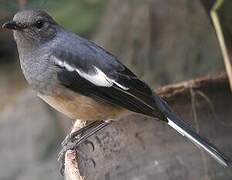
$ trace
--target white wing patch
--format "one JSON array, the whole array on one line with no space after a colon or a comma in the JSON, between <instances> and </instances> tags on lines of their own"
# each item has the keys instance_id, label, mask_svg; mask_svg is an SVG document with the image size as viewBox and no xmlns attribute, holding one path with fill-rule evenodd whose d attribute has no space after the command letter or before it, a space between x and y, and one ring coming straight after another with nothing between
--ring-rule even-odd
<instances>
[{"instance_id":1,"label":"white wing patch","mask_svg":"<svg viewBox=\"0 0 232 180\"><path fill-rule=\"evenodd\" d=\"M88 74L84 72L77 69L76 70L80 76L81 76L92 83L98 86L105 87L111 87L113 84L112 80L111 82L110 80L101 70L96 67L94 67L95 71L95 73Z\"/></svg>"},{"instance_id":2,"label":"white wing patch","mask_svg":"<svg viewBox=\"0 0 232 180\"><path fill-rule=\"evenodd\" d=\"M97 86L104 87L110 87L114 84L120 88L124 90L127 90L130 89L120 84L113 79L109 78L106 74L97 67L95 66L93 66L95 72L93 72L90 74L87 73L81 70L80 70L74 66L69 64L65 61L63 61L54 56L51 56L51 58L55 63L57 65L61 67L63 67L67 70L71 72L76 71L80 76Z\"/></svg>"}]
</instances>

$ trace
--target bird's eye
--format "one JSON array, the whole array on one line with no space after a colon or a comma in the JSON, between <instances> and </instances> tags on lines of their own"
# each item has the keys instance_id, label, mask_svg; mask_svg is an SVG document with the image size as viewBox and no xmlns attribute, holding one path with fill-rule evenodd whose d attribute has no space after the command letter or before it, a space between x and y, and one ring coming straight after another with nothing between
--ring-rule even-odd
<instances>
[{"instance_id":1,"label":"bird's eye","mask_svg":"<svg viewBox=\"0 0 232 180\"><path fill-rule=\"evenodd\" d=\"M36 28L41 29L43 27L44 23L43 21L39 20L35 23Z\"/></svg>"}]
</instances>

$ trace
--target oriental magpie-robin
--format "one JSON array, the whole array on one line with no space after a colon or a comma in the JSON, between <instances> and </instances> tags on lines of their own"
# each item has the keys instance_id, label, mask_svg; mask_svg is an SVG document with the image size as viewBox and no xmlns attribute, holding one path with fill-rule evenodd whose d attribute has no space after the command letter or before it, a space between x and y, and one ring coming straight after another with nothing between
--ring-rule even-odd
<instances>
[{"instance_id":1,"label":"oriental magpie-robin","mask_svg":"<svg viewBox=\"0 0 232 180\"><path fill-rule=\"evenodd\" d=\"M13 20L4 24L3 28L13 29L14 37L16 42L23 74L28 82L38 93L39 97L56 109L71 118L81 120L93 122L80 130L71 134L65 141L64 146L68 147L63 152L68 149L72 149L85 140L90 136L107 125L111 121L127 115L133 112L152 117L157 117L165 122L199 147L203 149L224 166L228 166L231 162L229 158L224 155L214 146L199 135L174 112L170 108L165 101L155 94L147 84L141 80L114 56L99 46L92 42L73 33L66 30L55 22L54 19L45 12L41 10L25 10L17 13L14 17ZM71 140L73 146L67 146Z\"/></svg>"}]
</instances>

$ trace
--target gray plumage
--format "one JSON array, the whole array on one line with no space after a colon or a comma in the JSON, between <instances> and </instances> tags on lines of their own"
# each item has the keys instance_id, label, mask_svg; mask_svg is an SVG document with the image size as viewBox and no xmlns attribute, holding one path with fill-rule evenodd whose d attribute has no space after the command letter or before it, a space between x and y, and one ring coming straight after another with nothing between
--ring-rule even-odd
<instances>
[{"instance_id":1,"label":"gray plumage","mask_svg":"<svg viewBox=\"0 0 232 180\"><path fill-rule=\"evenodd\" d=\"M170 126L189 139L198 146L202 148L224 166L228 166L231 161L216 148L201 137L189 126L179 118L161 98L154 94L147 84L140 80L125 66L114 56L92 42L85 39L71 32L67 31L56 23L46 12L38 10L26 10L15 14L13 21L2 26L6 28L14 29L14 35L17 45L22 69L25 76L30 85L35 89L44 100L60 111L73 118L78 118L86 120L102 120L101 118L111 119L112 118L118 118L130 112L134 112L153 117L158 117L162 120L167 122Z\"/></svg>"}]
</instances>

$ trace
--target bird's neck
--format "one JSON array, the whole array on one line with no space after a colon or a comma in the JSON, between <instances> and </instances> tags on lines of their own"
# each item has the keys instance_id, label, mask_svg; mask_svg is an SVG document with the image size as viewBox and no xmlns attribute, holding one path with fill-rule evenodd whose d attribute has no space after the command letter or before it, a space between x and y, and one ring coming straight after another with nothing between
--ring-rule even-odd
<instances>
[{"instance_id":1,"label":"bird's neck","mask_svg":"<svg viewBox=\"0 0 232 180\"><path fill-rule=\"evenodd\" d=\"M44 73L47 67L47 56L48 56L47 52L43 51L41 51L41 44L40 46L36 43L24 37L22 37L22 34L18 33L14 33L14 37L16 42L20 61L21 68L25 77L28 82L33 88L37 90L37 86L44 80L43 72Z\"/></svg>"},{"instance_id":2,"label":"bird's neck","mask_svg":"<svg viewBox=\"0 0 232 180\"><path fill-rule=\"evenodd\" d=\"M14 31L14 38L16 42L18 51L20 57L25 56L30 56L33 51L38 45L37 43L33 41L29 38L26 38L28 37L24 35L24 33L16 31Z\"/></svg>"}]
</instances>

